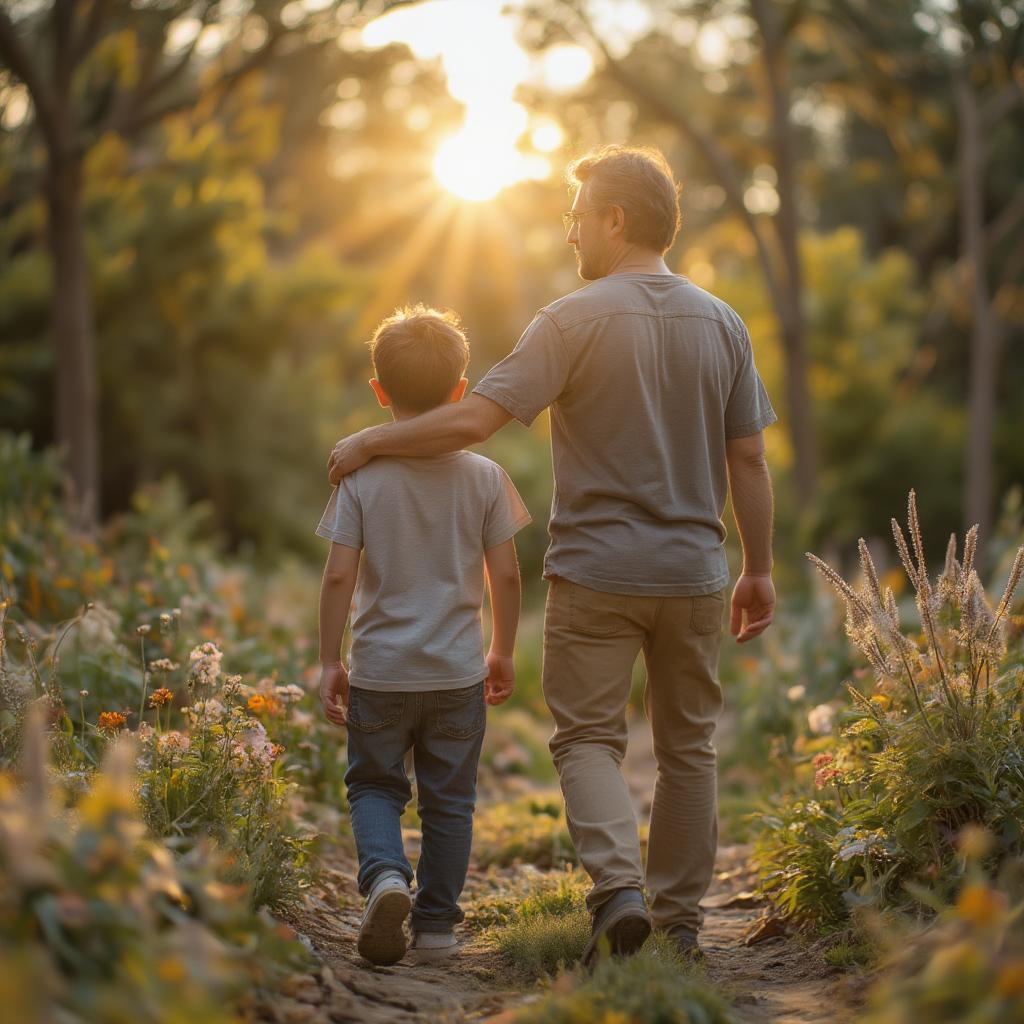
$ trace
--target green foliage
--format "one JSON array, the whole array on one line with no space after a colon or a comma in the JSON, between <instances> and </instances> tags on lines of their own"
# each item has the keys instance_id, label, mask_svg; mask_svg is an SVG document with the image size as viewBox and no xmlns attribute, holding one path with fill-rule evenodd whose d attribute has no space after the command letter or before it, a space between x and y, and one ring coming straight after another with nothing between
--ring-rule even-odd
<instances>
[{"instance_id":1,"label":"green foliage","mask_svg":"<svg viewBox=\"0 0 1024 1024\"><path fill-rule=\"evenodd\" d=\"M897 523L893 524L898 550L915 592L922 633L908 635L901 627L899 610L891 589L883 590L866 544L860 542L864 585L857 591L819 559L817 565L847 603L847 634L875 670L875 693L868 696L850 686L852 705L844 716L845 728L832 750L818 753L811 766L820 800L796 799L763 818L766 828L757 846L764 890L787 915L821 923L841 921L853 904L917 907L916 883L948 899L962 883L963 865L954 843L966 827L983 827L996 838L989 867L1024 852L1024 727L1020 712L1024 689L1024 651L1020 642L1024 619L1013 614L1012 599L1024 568L1024 547L1016 553L1002 599L994 610L988 602L975 568L976 528L967 533L962 565L957 559L955 538L950 539L944 570L935 584L929 580L913 491L909 507L910 549Z\"/></svg>"},{"instance_id":2,"label":"green foliage","mask_svg":"<svg viewBox=\"0 0 1024 1024\"><path fill-rule=\"evenodd\" d=\"M516 1018L519 1024L663 1024L728 1024L735 1019L722 1001L693 971L662 950L642 953L624 960L606 959L599 963L590 977L571 988L562 984L552 993L523 1010Z\"/></svg>"}]
</instances>

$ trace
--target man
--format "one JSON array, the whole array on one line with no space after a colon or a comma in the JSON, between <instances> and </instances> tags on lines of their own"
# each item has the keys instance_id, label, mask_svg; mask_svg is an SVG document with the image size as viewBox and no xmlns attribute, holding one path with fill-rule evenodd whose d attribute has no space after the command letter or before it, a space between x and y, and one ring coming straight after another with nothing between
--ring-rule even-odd
<instances>
[{"instance_id":1,"label":"man","mask_svg":"<svg viewBox=\"0 0 1024 1024\"><path fill-rule=\"evenodd\" d=\"M729 490L743 549L743 571L732 592L730 629L740 643L754 638L772 622L775 598L771 575L772 495L761 430L777 419L755 368L748 331L733 309L668 269L663 257L679 229L678 191L667 163L658 151L611 146L587 155L569 168L575 194L565 225L584 280L592 283L540 310L510 355L491 370L464 401L394 425L370 428L337 443L329 461L332 483L377 455L435 455L483 441L513 417L527 425L550 405L555 489L544 575L550 582L545 615L543 689L557 728L549 745L559 772L570 834L594 885L587 897L594 925L584 961L590 963L603 945L624 956L639 950L654 925L668 932L684 955L699 956L700 903L712 876L716 844L716 757L711 739L723 700L716 674L728 573L721 516ZM651 722L658 772L652 808L646 874L642 864L635 815L620 767L627 741L626 715L632 665L642 650L647 670L646 711Z\"/></svg>"}]
</instances>

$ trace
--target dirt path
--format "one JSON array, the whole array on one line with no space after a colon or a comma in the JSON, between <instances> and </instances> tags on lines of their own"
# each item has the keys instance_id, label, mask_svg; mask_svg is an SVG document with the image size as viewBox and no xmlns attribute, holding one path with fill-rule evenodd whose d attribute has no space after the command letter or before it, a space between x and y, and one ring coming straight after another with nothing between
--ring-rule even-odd
<instances>
[{"instance_id":1,"label":"dirt path","mask_svg":"<svg viewBox=\"0 0 1024 1024\"><path fill-rule=\"evenodd\" d=\"M361 903L355 884L356 861L343 846L334 846L322 855L323 877L302 910L288 919L314 948L321 965L310 974L293 976L280 994L251 1003L250 1020L282 1024L434 1024L485 1021L536 996L513 981L501 957L480 934L469 934L458 960L441 968L413 965L409 959L389 968L374 968L362 963L354 950ZM746 846L723 846L719 851L715 880L705 901L706 919L701 941L709 956L708 978L733 1004L736 1018L749 1024L838 1024L850 1019L851 994L847 973L826 963L818 949L792 938L770 935L751 945L745 943L765 910L749 894L753 883ZM646 730L638 722L625 766L639 814L646 815L654 778L654 763ZM467 901L502 884L502 877L473 870L467 883ZM507 869L509 887L532 870L528 867Z\"/></svg>"}]
</instances>

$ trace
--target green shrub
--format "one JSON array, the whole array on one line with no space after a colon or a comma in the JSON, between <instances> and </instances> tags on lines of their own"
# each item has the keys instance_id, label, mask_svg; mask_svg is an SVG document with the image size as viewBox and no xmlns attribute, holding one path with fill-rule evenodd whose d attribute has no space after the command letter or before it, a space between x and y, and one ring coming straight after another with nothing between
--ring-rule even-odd
<instances>
[{"instance_id":1,"label":"green shrub","mask_svg":"<svg viewBox=\"0 0 1024 1024\"><path fill-rule=\"evenodd\" d=\"M949 899L963 881L963 860L954 846L965 826L984 826L996 839L987 866L994 871L1005 858L1024 852L1024 726L1020 712L1024 683L1018 616L1012 616L1011 602L1024 567L1024 547L1015 554L1002 600L992 609L975 570L976 528L967 534L962 565L957 559L956 539L951 537L942 574L934 586L928 576L913 491L909 505L910 548L894 519L893 528L900 556L915 593L921 633L905 632L891 588L882 589L865 543L859 544L865 583L856 590L825 564L810 556L847 603L847 634L873 667L876 687L870 695L848 686L852 704L843 716L844 728L831 750L821 751L802 770L813 771L819 799L792 799L762 818L766 828L756 846L764 890L786 914L826 924L841 920L854 905L920 906L907 884L918 883Z\"/></svg>"}]
</instances>

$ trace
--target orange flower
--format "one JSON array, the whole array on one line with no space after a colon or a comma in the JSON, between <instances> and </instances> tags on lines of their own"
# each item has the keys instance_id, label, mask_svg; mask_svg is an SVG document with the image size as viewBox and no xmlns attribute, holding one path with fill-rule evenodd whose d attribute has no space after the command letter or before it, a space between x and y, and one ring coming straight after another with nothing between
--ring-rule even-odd
<instances>
[{"instance_id":1,"label":"orange flower","mask_svg":"<svg viewBox=\"0 0 1024 1024\"><path fill-rule=\"evenodd\" d=\"M157 708L164 706L172 700L174 695L172 691L164 686L155 690L151 696L149 701L150 707Z\"/></svg>"},{"instance_id":2,"label":"orange flower","mask_svg":"<svg viewBox=\"0 0 1024 1024\"><path fill-rule=\"evenodd\" d=\"M1006 965L997 978L995 986L997 994L1005 998L1011 998L1024 995L1024 959L1019 958Z\"/></svg>"},{"instance_id":3,"label":"orange flower","mask_svg":"<svg viewBox=\"0 0 1024 1024\"><path fill-rule=\"evenodd\" d=\"M126 725L127 717L126 713L113 711L100 712L99 719L99 727L101 730L118 731Z\"/></svg>"},{"instance_id":4,"label":"orange flower","mask_svg":"<svg viewBox=\"0 0 1024 1024\"><path fill-rule=\"evenodd\" d=\"M248 703L248 707L252 712L260 713L267 710L267 700L262 694L257 694L249 698Z\"/></svg>"},{"instance_id":5,"label":"orange flower","mask_svg":"<svg viewBox=\"0 0 1024 1024\"><path fill-rule=\"evenodd\" d=\"M278 744L273 744L271 748L271 756L276 759L285 749L284 745Z\"/></svg>"},{"instance_id":6,"label":"orange flower","mask_svg":"<svg viewBox=\"0 0 1024 1024\"><path fill-rule=\"evenodd\" d=\"M970 884L963 889L957 901L956 909L959 916L977 927L986 927L998 921L1006 905L1006 899L1004 895L982 884Z\"/></svg>"}]
</instances>

